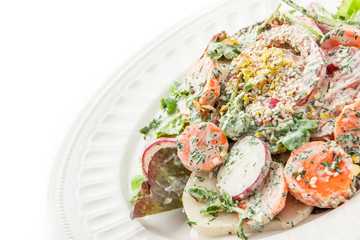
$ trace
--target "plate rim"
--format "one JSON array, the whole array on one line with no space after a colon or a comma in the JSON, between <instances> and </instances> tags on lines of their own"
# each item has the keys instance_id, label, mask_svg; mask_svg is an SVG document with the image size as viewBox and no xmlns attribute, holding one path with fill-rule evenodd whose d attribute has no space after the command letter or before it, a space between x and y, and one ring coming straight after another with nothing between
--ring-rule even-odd
<instances>
[{"instance_id":1,"label":"plate rim","mask_svg":"<svg viewBox=\"0 0 360 240\"><path fill-rule=\"evenodd\" d=\"M168 39L183 29L205 16L214 12L217 8L240 0L212 0L205 9L200 9L189 14L181 19L176 23L160 32L152 39L146 43L127 58L130 61L122 63L101 85L90 98L75 117L62 140L57 152L51 169L48 186L47 195L47 205L48 217L56 239L76 239L69 223L68 217L64 210L64 197L63 193L64 189L65 176L67 171L73 146L75 146L79 136L82 132L82 128L90 118L103 97L108 93L113 85L123 81L123 76L144 56L150 53Z\"/></svg>"},{"instance_id":2,"label":"plate rim","mask_svg":"<svg viewBox=\"0 0 360 240\"><path fill-rule=\"evenodd\" d=\"M82 108L74 119L68 130L63 138L60 146L56 154L55 160L52 166L48 187L47 200L47 206L49 214L50 224L54 232L56 239L77 239L70 221L71 217L66 212L65 203L65 188L66 175L69 169L68 166L73 149L76 145L81 135L86 124L96 112L96 110L101 103L103 98L107 95L113 86L124 81L124 77L131 69L131 68L145 56L153 51L165 41L193 23L215 11L219 7L243 0L213 0L208 6L190 14L171 26L159 33L154 38L150 40L126 59L130 60L121 64L101 85ZM272 0L262 0L268 2Z\"/></svg>"}]
</instances>

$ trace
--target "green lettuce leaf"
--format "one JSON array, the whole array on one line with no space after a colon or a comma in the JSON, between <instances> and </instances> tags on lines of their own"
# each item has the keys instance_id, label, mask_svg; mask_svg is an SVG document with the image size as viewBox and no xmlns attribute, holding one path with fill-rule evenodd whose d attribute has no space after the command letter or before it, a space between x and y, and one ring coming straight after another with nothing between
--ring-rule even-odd
<instances>
[{"instance_id":1,"label":"green lettuce leaf","mask_svg":"<svg viewBox=\"0 0 360 240\"><path fill-rule=\"evenodd\" d=\"M244 136L253 134L258 127L257 123L253 119L246 117L246 115L242 108L243 108L243 97L247 91L251 89L255 85L251 83L245 84L241 93L236 96L237 92L237 87L233 94L232 99L230 102L231 103L226 113L221 116L219 126L226 136L230 138L235 141L239 139Z\"/></svg>"},{"instance_id":2,"label":"green lettuce leaf","mask_svg":"<svg viewBox=\"0 0 360 240\"><path fill-rule=\"evenodd\" d=\"M136 187L138 188L134 189L131 190L133 190L132 195L130 199L130 203L133 205L135 205L141 198L150 194L150 185L148 181L143 178L144 180L140 183L139 187L138 184L137 186L138 182L136 179ZM133 180L132 182L132 188L133 188Z\"/></svg>"},{"instance_id":3,"label":"green lettuce leaf","mask_svg":"<svg viewBox=\"0 0 360 240\"><path fill-rule=\"evenodd\" d=\"M352 20L354 19L357 13L360 9L360 0L343 0L342 4L338 7L338 11L337 12L334 16L335 19L338 19L343 21Z\"/></svg>"},{"instance_id":4,"label":"green lettuce leaf","mask_svg":"<svg viewBox=\"0 0 360 240\"><path fill-rule=\"evenodd\" d=\"M177 105L178 101L171 97L161 99L161 103L162 113L157 117L150 121L148 125L143 127L138 131L146 136L143 137L146 139L150 138L151 139L155 139L161 137L174 137L180 134L184 128L187 122L187 118L181 114Z\"/></svg>"},{"instance_id":5,"label":"green lettuce leaf","mask_svg":"<svg viewBox=\"0 0 360 240\"><path fill-rule=\"evenodd\" d=\"M177 100L170 97L165 98L161 99L161 107L162 109L168 111L166 112L170 114L173 113L177 108L177 102L178 102Z\"/></svg>"},{"instance_id":6,"label":"green lettuce leaf","mask_svg":"<svg viewBox=\"0 0 360 240\"><path fill-rule=\"evenodd\" d=\"M146 135L154 129L155 129L160 125L161 121L158 119L154 118L154 119L150 121L150 123L146 126L145 126L139 130L140 133Z\"/></svg>"},{"instance_id":7,"label":"green lettuce leaf","mask_svg":"<svg viewBox=\"0 0 360 240\"><path fill-rule=\"evenodd\" d=\"M291 132L288 134L277 143L281 143L289 150L293 150L299 147L305 143L309 141L310 137L310 132L306 129L300 129L294 132Z\"/></svg>"},{"instance_id":8,"label":"green lettuce leaf","mask_svg":"<svg viewBox=\"0 0 360 240\"><path fill-rule=\"evenodd\" d=\"M159 126L155 130L155 132L156 138L163 137L170 137L177 136L184 128L186 124L186 119L182 114L178 112L177 114L171 115L166 115Z\"/></svg>"},{"instance_id":9,"label":"green lettuce leaf","mask_svg":"<svg viewBox=\"0 0 360 240\"><path fill-rule=\"evenodd\" d=\"M243 29L241 31L230 38L225 32L220 33L214 40L209 43L206 53L208 56L216 60L223 58L230 60L235 58L245 49L255 42L259 31L258 23L254 25ZM223 39L231 41L230 39L236 39L231 44L227 44Z\"/></svg>"},{"instance_id":10,"label":"green lettuce leaf","mask_svg":"<svg viewBox=\"0 0 360 240\"><path fill-rule=\"evenodd\" d=\"M155 153L149 164L148 175L148 182L150 187L149 191L142 194L141 198L137 201L131 214L132 219L162 212L182 207L181 198L184 189L191 172L184 167L177 154L177 148L164 148Z\"/></svg>"},{"instance_id":11,"label":"green lettuce leaf","mask_svg":"<svg viewBox=\"0 0 360 240\"><path fill-rule=\"evenodd\" d=\"M140 174L138 174L134 176L131 181L131 188L134 192L135 191L141 188L141 185L142 183L145 179L144 175Z\"/></svg>"},{"instance_id":12,"label":"green lettuce leaf","mask_svg":"<svg viewBox=\"0 0 360 240\"><path fill-rule=\"evenodd\" d=\"M241 49L239 45L237 44L232 45L230 46L226 44L223 42L211 42L208 47L207 54L210 57L216 60L220 59L221 57L225 57L226 59L230 59L230 60L236 57L241 53Z\"/></svg>"},{"instance_id":13,"label":"green lettuce leaf","mask_svg":"<svg viewBox=\"0 0 360 240\"><path fill-rule=\"evenodd\" d=\"M291 151L301 146L306 143L310 140L310 133L316 131L317 127L317 123L314 121L306 119L301 119L293 118L283 122L285 127L279 129L279 126L270 125L259 129L258 132L266 131L268 130L272 131L275 137L279 139L276 143L270 143L267 139L261 138L266 142L270 149L271 153L277 153L283 151L284 146L286 149Z\"/></svg>"},{"instance_id":14,"label":"green lettuce leaf","mask_svg":"<svg viewBox=\"0 0 360 240\"><path fill-rule=\"evenodd\" d=\"M223 115L220 119L220 128L224 133L225 135L235 141L247 135L252 134L257 127L257 126L254 120L245 116L245 113L241 111L240 112L232 113L229 110L227 113Z\"/></svg>"}]
</instances>

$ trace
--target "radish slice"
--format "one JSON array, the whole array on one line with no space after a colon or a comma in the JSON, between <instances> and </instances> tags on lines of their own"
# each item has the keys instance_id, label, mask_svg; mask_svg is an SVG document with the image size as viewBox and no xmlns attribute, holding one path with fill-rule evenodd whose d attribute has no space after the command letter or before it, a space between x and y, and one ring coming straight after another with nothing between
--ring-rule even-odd
<instances>
[{"instance_id":1,"label":"radish slice","mask_svg":"<svg viewBox=\"0 0 360 240\"><path fill-rule=\"evenodd\" d=\"M163 148L176 148L177 140L173 138L158 138L151 144L146 148L142 156L142 165L144 173L146 176L147 178L149 164L152 158L156 152Z\"/></svg>"},{"instance_id":2,"label":"radish slice","mask_svg":"<svg viewBox=\"0 0 360 240\"><path fill-rule=\"evenodd\" d=\"M271 155L269 150L265 143L258 138L252 136L248 136L239 140L232 148L228 158L225 160L225 164L221 167L218 173L218 179L217 187L236 199L242 199L253 193L256 188L260 188L264 181L264 180L268 173L271 160Z\"/></svg>"},{"instance_id":3,"label":"radish slice","mask_svg":"<svg viewBox=\"0 0 360 240\"><path fill-rule=\"evenodd\" d=\"M267 107L271 109L276 107L277 104L281 102L278 99L274 98L266 98L262 100L261 103L265 106L263 107Z\"/></svg>"}]
</instances>

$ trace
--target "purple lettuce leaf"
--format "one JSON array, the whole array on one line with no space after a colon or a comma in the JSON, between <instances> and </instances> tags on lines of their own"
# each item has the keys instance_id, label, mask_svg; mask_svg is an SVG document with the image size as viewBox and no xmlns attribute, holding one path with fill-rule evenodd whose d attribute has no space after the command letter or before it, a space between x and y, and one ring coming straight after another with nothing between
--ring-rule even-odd
<instances>
[{"instance_id":1,"label":"purple lettuce leaf","mask_svg":"<svg viewBox=\"0 0 360 240\"><path fill-rule=\"evenodd\" d=\"M144 183L142 187L146 187L145 193L136 203L131 214L132 219L171 210L182 207L181 197L186 184L191 172L184 167L177 154L177 148L164 148L156 152L149 164L148 177L148 183Z\"/></svg>"}]
</instances>

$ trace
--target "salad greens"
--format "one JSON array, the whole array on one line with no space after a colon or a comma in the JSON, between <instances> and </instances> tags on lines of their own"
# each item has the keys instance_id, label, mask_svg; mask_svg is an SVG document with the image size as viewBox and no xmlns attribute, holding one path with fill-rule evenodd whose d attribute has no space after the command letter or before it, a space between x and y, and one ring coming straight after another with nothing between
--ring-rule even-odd
<instances>
[{"instance_id":1,"label":"salad greens","mask_svg":"<svg viewBox=\"0 0 360 240\"><path fill-rule=\"evenodd\" d=\"M360 0L343 0L342 4L338 7L338 11L334 16L335 19L341 20L343 21L354 20L358 11L360 10Z\"/></svg>"},{"instance_id":2,"label":"salad greens","mask_svg":"<svg viewBox=\"0 0 360 240\"><path fill-rule=\"evenodd\" d=\"M325 36L323 34L318 32L311 27L306 24L298 18L290 13L289 12L285 12L285 16L289 22L294 22L302 26L306 29L312 34L319 39L321 39Z\"/></svg>"},{"instance_id":3,"label":"salad greens","mask_svg":"<svg viewBox=\"0 0 360 240\"><path fill-rule=\"evenodd\" d=\"M234 201L233 198L223 191L219 194L215 193L215 191L204 188L188 188L188 193L197 201L206 203L208 206L200 211L201 214L211 214L214 218L218 216L219 211L234 212L242 215L239 222L238 230L237 234L240 239L247 239L242 229L242 224L244 219L249 219L253 220L258 223L260 227L256 230L260 231L263 221L262 219L254 215L254 211L250 207L245 210L238 207L238 201Z\"/></svg>"},{"instance_id":4,"label":"salad greens","mask_svg":"<svg viewBox=\"0 0 360 240\"><path fill-rule=\"evenodd\" d=\"M240 54L242 50L241 47L238 42L234 40L227 36L226 32L221 32L214 40L209 43L206 53L208 56L216 60L217 60L223 57L230 60L236 57Z\"/></svg>"},{"instance_id":5,"label":"salad greens","mask_svg":"<svg viewBox=\"0 0 360 240\"><path fill-rule=\"evenodd\" d=\"M165 97L167 98L162 98L161 101L161 106L162 110L166 110L168 114L171 114L175 112L177 108L177 103L179 102L175 99L170 97Z\"/></svg>"},{"instance_id":6,"label":"salad greens","mask_svg":"<svg viewBox=\"0 0 360 240\"><path fill-rule=\"evenodd\" d=\"M148 125L140 129L140 133L146 135L143 137L153 139L161 137L170 137L178 135L184 128L186 124L186 117L182 115L179 111L176 99L169 97L161 99L161 103L162 113L158 117L153 119Z\"/></svg>"},{"instance_id":7,"label":"salad greens","mask_svg":"<svg viewBox=\"0 0 360 240\"><path fill-rule=\"evenodd\" d=\"M134 176L131 181L131 189L134 191L140 188L142 183L145 179L145 178L142 174L138 174Z\"/></svg>"},{"instance_id":8,"label":"salad greens","mask_svg":"<svg viewBox=\"0 0 360 240\"><path fill-rule=\"evenodd\" d=\"M146 181L146 180L143 174L138 174L134 176L133 177L131 180L131 185L132 195L130 199L130 203L133 205L143 196L145 185L143 187L143 182Z\"/></svg>"},{"instance_id":9,"label":"salad greens","mask_svg":"<svg viewBox=\"0 0 360 240\"><path fill-rule=\"evenodd\" d=\"M326 24L327 25L331 27L335 27L339 25L353 25L358 27L360 26L360 22L358 21L353 21L352 18L358 11L358 0L348 1L346 1L350 3L344 3L338 8L339 10L337 14L331 18L327 16L323 16L309 10L297 4L291 0L281 0L288 5L306 16L316 20L320 23ZM351 16L348 15L351 14ZM345 13L344 15L342 14Z\"/></svg>"},{"instance_id":10,"label":"salad greens","mask_svg":"<svg viewBox=\"0 0 360 240\"><path fill-rule=\"evenodd\" d=\"M266 74L258 76L254 80L254 82L248 82L239 84L238 80L235 84L235 90L232 95L230 101L230 105L226 113L221 116L220 121L220 127L226 136L234 140L236 140L243 136L252 132L258 128L258 127L254 120L245 116L244 107L244 97L246 93L254 87L254 86L265 78ZM238 85L241 85L242 89L241 94L238 94Z\"/></svg>"},{"instance_id":11,"label":"salad greens","mask_svg":"<svg viewBox=\"0 0 360 240\"><path fill-rule=\"evenodd\" d=\"M148 184L144 183L141 185L145 185L148 191L142 191L140 199L136 202L133 210L131 214L132 219L170 210L182 207L181 198L185 185L191 172L182 165L177 153L177 148L164 148L155 153L149 164L148 175ZM138 180L134 185L138 186Z\"/></svg>"},{"instance_id":12,"label":"salad greens","mask_svg":"<svg viewBox=\"0 0 360 240\"><path fill-rule=\"evenodd\" d=\"M276 153L283 152L285 147L286 149L291 151L297 148L306 143L310 141L310 133L316 131L317 127L317 123L313 120L292 118L291 119L285 120L282 124L283 127L279 126L269 125L258 129L259 134L264 131L270 130L274 133L274 137L281 139L272 144L268 139L262 137L263 141L267 144L271 152L272 153Z\"/></svg>"},{"instance_id":13,"label":"salad greens","mask_svg":"<svg viewBox=\"0 0 360 240\"><path fill-rule=\"evenodd\" d=\"M253 119L246 117L244 112L239 112L230 108L227 113L223 115L223 116L220 120L220 127L226 136L232 139L233 140L237 140L246 135L248 135L252 133L257 130L257 125Z\"/></svg>"}]
</instances>

